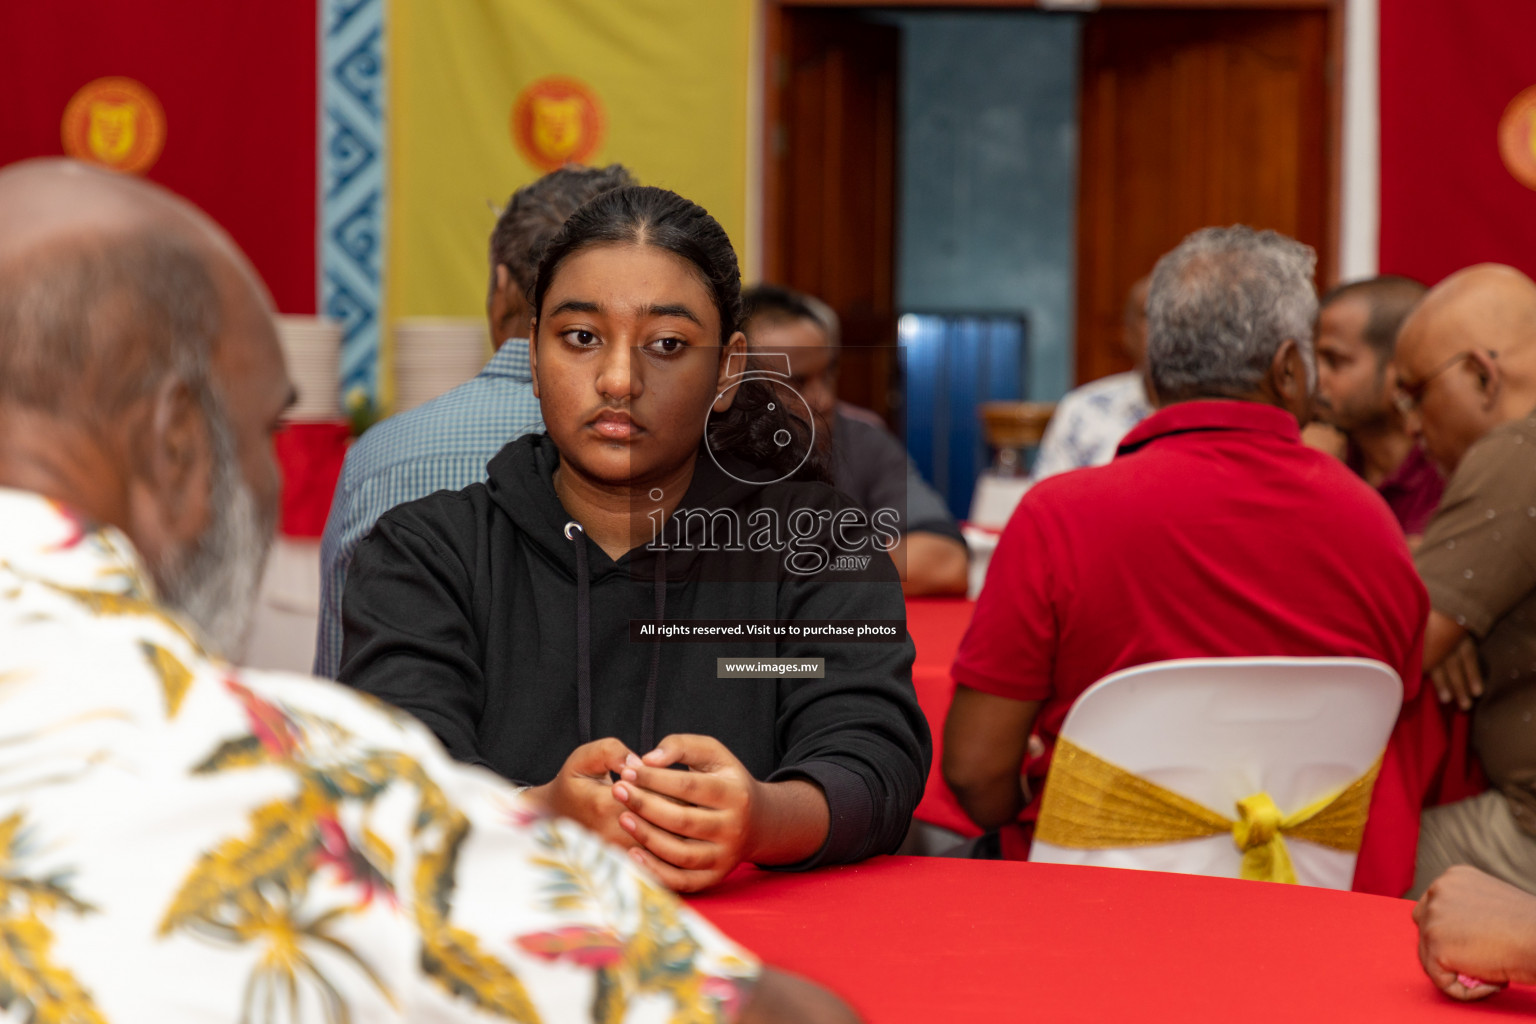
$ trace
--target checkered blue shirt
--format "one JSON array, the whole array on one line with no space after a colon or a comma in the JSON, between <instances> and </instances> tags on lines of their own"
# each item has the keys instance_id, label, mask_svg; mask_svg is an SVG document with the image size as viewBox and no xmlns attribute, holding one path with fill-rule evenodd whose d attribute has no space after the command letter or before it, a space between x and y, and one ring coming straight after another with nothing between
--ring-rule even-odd
<instances>
[{"instance_id":1,"label":"checkered blue shirt","mask_svg":"<svg viewBox=\"0 0 1536 1024\"><path fill-rule=\"evenodd\" d=\"M343 636L341 606L346 575L354 551L382 514L398 505L441 490L458 490L487 478L487 464L502 447L519 436L544 430L539 403L533 395L527 341L517 338L506 342L475 378L424 405L381 421L357 440L346 457L321 544L321 603L314 670L317 675L334 679L339 671Z\"/></svg>"}]
</instances>

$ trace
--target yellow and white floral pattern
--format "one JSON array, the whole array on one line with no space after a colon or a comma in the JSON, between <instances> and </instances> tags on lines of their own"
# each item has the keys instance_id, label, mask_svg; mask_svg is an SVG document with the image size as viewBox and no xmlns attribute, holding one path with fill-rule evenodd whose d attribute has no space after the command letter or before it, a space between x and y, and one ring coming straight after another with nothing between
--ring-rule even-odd
<instances>
[{"instance_id":1,"label":"yellow and white floral pattern","mask_svg":"<svg viewBox=\"0 0 1536 1024\"><path fill-rule=\"evenodd\" d=\"M540 817L499 779L449 761L428 732L404 716L332 684L304 678L240 671L205 654L191 629L161 609L129 543L112 529L98 529L35 494L0 491L0 1020L66 1024L227 1020L244 1024L461 1021L643 1020L703 1024L733 1020L758 972L756 962L610 849L572 823Z\"/></svg>"}]
</instances>

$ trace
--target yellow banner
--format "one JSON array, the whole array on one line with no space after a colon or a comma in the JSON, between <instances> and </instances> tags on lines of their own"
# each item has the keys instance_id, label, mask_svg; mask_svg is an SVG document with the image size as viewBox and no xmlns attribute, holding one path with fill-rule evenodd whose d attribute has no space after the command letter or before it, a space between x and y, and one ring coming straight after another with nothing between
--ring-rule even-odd
<instances>
[{"instance_id":1,"label":"yellow banner","mask_svg":"<svg viewBox=\"0 0 1536 1024\"><path fill-rule=\"evenodd\" d=\"M568 160L594 165L623 162L642 183L672 188L704 206L723 224L743 257L748 252L748 83L754 0L389 0L386 16L388 103L388 206L385 299L386 327L402 316L483 316L488 277L487 244L497 211L514 189Z\"/></svg>"}]
</instances>

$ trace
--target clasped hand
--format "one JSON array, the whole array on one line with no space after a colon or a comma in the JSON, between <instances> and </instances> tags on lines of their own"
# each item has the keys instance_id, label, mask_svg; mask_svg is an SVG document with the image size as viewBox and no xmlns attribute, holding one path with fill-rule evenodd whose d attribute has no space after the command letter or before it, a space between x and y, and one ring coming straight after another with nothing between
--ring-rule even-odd
<instances>
[{"instance_id":1,"label":"clasped hand","mask_svg":"<svg viewBox=\"0 0 1536 1024\"><path fill-rule=\"evenodd\" d=\"M1439 988L1455 999L1466 1001L1488 997L1512 982L1527 984L1536 980L1536 897L1467 865L1453 866L1432 883L1414 908L1413 917L1419 928L1419 954L1424 970Z\"/></svg>"},{"instance_id":2,"label":"clasped hand","mask_svg":"<svg viewBox=\"0 0 1536 1024\"><path fill-rule=\"evenodd\" d=\"M744 860L752 859L755 815L764 787L720 741L704 736L677 733L664 738L655 749L639 757L614 737L592 741L573 751L554 780L529 792L553 812L578 821L608 841L629 849L630 856L676 891L695 891L715 884Z\"/></svg>"},{"instance_id":3,"label":"clasped hand","mask_svg":"<svg viewBox=\"0 0 1536 1024\"><path fill-rule=\"evenodd\" d=\"M1453 702L1463 711L1470 710L1474 700L1484 693L1484 685L1478 659L1476 642L1470 637L1465 637L1430 673L1431 681L1441 702L1448 704Z\"/></svg>"}]
</instances>

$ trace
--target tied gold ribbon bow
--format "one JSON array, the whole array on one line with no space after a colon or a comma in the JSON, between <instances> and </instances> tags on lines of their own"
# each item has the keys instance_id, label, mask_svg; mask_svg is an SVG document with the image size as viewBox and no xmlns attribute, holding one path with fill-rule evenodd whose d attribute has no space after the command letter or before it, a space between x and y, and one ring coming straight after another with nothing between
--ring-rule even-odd
<instances>
[{"instance_id":1,"label":"tied gold ribbon bow","mask_svg":"<svg viewBox=\"0 0 1536 1024\"><path fill-rule=\"evenodd\" d=\"M1350 854L1359 850L1373 786L1381 764L1380 757L1366 773L1336 793L1324 797L1291 814L1284 816L1268 794L1260 791L1237 802L1236 821L1121 768L1062 738L1058 740L1036 828L1036 838L1056 846L1081 849L1103 849L1171 843L1230 833L1242 855L1240 878L1291 883L1297 882L1285 841L1287 837L1306 840Z\"/></svg>"}]
</instances>

